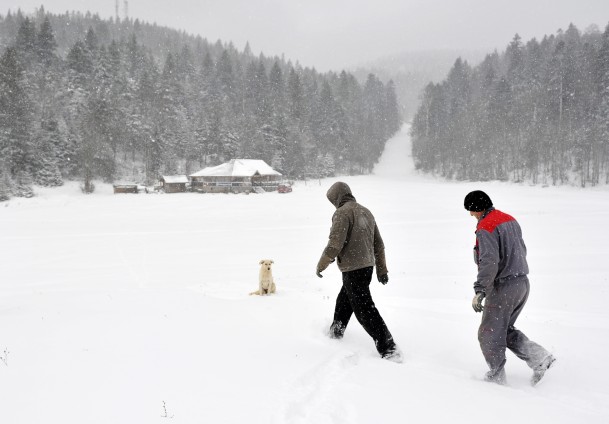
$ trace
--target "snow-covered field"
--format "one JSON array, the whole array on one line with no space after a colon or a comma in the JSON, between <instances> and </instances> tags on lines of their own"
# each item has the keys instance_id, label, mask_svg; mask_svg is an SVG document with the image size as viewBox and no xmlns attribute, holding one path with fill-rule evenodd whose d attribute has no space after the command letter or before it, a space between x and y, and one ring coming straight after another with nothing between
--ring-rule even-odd
<instances>
[{"instance_id":1,"label":"snow-covered field","mask_svg":"<svg viewBox=\"0 0 609 424\"><path fill-rule=\"evenodd\" d=\"M334 265L318 280L314 268L326 242L333 208L324 196L335 179L297 183L291 194L233 195L112 195L110 186L99 184L95 195L81 196L77 183L38 192L38 197L0 204L0 423L122 424L165 423L454 423L609 423L609 189L546 188L502 183L450 183L416 175L407 157L408 139L404 132L390 142L373 176L344 177L359 201L374 212L386 244L390 281L386 287L374 281L371 291L379 309L406 357L402 365L379 359L371 340L354 318L341 342L326 337L341 276ZM508 352L508 387L481 382L486 367L476 340L480 315L471 311L472 286L476 273L471 254L475 221L462 207L463 196L473 189L485 189L497 207L519 219L529 251L531 298L517 324L527 335L552 351L559 360L536 389L529 386L530 369ZM247 296L257 288L258 261L272 257L278 293L269 297Z\"/></svg>"}]
</instances>

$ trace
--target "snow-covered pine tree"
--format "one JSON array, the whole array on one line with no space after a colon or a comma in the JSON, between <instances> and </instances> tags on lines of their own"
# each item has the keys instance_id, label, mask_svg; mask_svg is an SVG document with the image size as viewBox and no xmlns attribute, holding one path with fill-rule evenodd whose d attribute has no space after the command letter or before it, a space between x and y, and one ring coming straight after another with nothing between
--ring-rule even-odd
<instances>
[{"instance_id":1,"label":"snow-covered pine tree","mask_svg":"<svg viewBox=\"0 0 609 424\"><path fill-rule=\"evenodd\" d=\"M32 168L33 147L31 137L31 112L30 101L23 86L23 72L18 62L16 48L7 48L0 60L0 157L4 159L11 178L16 178L18 171L21 175L31 172ZM23 176L21 180L27 180Z\"/></svg>"},{"instance_id":2,"label":"snow-covered pine tree","mask_svg":"<svg viewBox=\"0 0 609 424\"><path fill-rule=\"evenodd\" d=\"M602 41L595 64L594 73L596 77L596 85L598 98L596 103L597 105L596 117L597 141L594 147L594 151L593 182L599 182L604 171L605 175L605 181L609 183L609 23L602 36Z\"/></svg>"},{"instance_id":3,"label":"snow-covered pine tree","mask_svg":"<svg viewBox=\"0 0 609 424\"><path fill-rule=\"evenodd\" d=\"M11 197L14 189L14 185L9 172L6 165L4 161L0 161L0 202L3 201L9 200Z\"/></svg>"}]
</instances>

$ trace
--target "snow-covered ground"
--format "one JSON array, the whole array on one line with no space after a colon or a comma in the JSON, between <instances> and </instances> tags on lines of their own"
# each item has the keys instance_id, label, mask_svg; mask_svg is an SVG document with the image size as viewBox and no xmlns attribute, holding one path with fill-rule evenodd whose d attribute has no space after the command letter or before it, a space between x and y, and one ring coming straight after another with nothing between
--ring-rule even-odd
<instances>
[{"instance_id":1,"label":"snow-covered ground","mask_svg":"<svg viewBox=\"0 0 609 424\"><path fill-rule=\"evenodd\" d=\"M337 178L297 184L291 194L233 195L170 194L164 195L112 195L110 186L99 184L95 195L83 196L75 183L53 190L39 190L36 198L0 202L0 422L9 424L258 423L465 423L491 421L495 423L609 423L609 229L609 189L546 188L502 183L455 183L416 175L409 158L406 131L390 142L373 176L345 177L358 200L374 212L386 244L390 281L386 287L374 281L371 288L378 307L405 356L403 365L379 359L371 340L354 319L341 342L326 338L341 277L334 265L319 280L313 271L327 239L333 207L325 198L326 190ZM497 206L520 220L528 248L532 294L517 326L554 353L559 360L536 389L529 386L530 369L508 352L508 387L481 382L486 367L476 340L480 316L471 310L472 285L476 272L471 253L475 222L461 206L464 195L475 188L487 191ZM269 297L247 296L257 288L258 261L272 257L278 293Z\"/></svg>"}]
</instances>

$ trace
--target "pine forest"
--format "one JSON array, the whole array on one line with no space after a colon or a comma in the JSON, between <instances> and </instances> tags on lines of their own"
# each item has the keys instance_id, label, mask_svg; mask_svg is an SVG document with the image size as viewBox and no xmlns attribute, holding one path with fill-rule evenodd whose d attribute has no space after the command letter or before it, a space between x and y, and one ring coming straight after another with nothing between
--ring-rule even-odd
<instances>
[{"instance_id":1,"label":"pine forest","mask_svg":"<svg viewBox=\"0 0 609 424\"><path fill-rule=\"evenodd\" d=\"M517 34L503 52L489 54L479 65L472 67L458 58L443 83L427 85L411 129L415 166L422 171L460 180L509 180L552 185L575 184L581 187L609 183L609 25L604 32L592 26L582 34L573 24L566 30L539 40L533 39L525 43Z\"/></svg>"},{"instance_id":2,"label":"pine forest","mask_svg":"<svg viewBox=\"0 0 609 424\"><path fill-rule=\"evenodd\" d=\"M162 175L189 174L234 158L262 159L291 179L317 178L338 174L362 174L370 172L383 150L385 142L402 126L393 82L384 83L371 73L362 83L346 71L322 73L283 58L254 55L248 45L240 52L231 43L209 42L202 37L130 19L103 20L92 14L68 13L61 15L48 14L41 6L31 17L19 12L0 15L0 201L15 196L31 197L33 185L57 186L67 179L81 180L84 193L94 191L93 180L108 182L127 179L151 185Z\"/></svg>"}]
</instances>

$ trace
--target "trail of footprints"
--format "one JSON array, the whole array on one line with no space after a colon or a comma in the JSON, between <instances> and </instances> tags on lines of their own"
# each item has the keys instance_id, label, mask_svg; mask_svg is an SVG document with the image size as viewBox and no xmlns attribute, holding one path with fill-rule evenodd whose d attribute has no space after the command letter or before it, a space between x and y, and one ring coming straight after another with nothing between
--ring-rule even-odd
<instances>
[{"instance_id":1,"label":"trail of footprints","mask_svg":"<svg viewBox=\"0 0 609 424\"><path fill-rule=\"evenodd\" d=\"M350 422L354 422L353 411L347 410L345 404L332 404L328 396L336 385L359 363L359 354L352 352L343 351L334 354L319 364L307 374L299 378L289 387L285 403L274 418L273 423L293 424L308 423L314 422L318 424L346 424Z\"/></svg>"}]
</instances>

